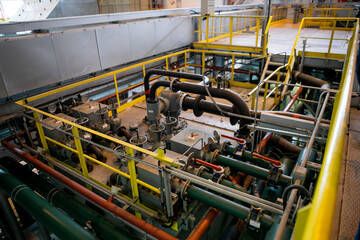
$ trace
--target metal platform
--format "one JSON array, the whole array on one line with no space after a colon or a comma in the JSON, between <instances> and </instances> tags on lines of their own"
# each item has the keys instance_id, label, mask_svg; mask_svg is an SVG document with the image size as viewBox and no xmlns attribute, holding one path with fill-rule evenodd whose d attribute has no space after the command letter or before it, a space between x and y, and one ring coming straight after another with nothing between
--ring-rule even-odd
<instances>
[{"instance_id":1,"label":"metal platform","mask_svg":"<svg viewBox=\"0 0 360 240\"><path fill-rule=\"evenodd\" d=\"M359 225L360 217L360 203L359 199L360 191L360 185L359 183L360 175L360 111L352 107L350 115L350 122L348 140L347 153L345 161L343 166L344 168L344 174L343 185L339 187L342 188L341 200L339 232L338 235L338 239L341 240L354 239L357 230Z\"/></svg>"}]
</instances>

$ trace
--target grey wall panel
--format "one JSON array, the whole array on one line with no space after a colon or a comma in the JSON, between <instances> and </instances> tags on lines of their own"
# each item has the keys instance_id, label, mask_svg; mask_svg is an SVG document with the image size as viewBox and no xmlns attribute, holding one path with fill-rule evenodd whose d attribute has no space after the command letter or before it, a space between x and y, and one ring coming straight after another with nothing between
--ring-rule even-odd
<instances>
[{"instance_id":1,"label":"grey wall panel","mask_svg":"<svg viewBox=\"0 0 360 240\"><path fill-rule=\"evenodd\" d=\"M131 60L135 60L154 55L155 53L156 40L155 31L155 25L154 20L148 21L143 21L128 23L131 42L130 41L131 51Z\"/></svg>"},{"instance_id":2,"label":"grey wall panel","mask_svg":"<svg viewBox=\"0 0 360 240\"><path fill-rule=\"evenodd\" d=\"M0 52L1 54L0 63L5 87L9 96L44 86L57 82L61 80L50 36L48 35L43 36L17 39L9 41L0 41Z\"/></svg>"},{"instance_id":3,"label":"grey wall panel","mask_svg":"<svg viewBox=\"0 0 360 240\"><path fill-rule=\"evenodd\" d=\"M9 96L6 90L3 79L2 75L2 71L1 66L0 64L0 98L5 98Z\"/></svg>"},{"instance_id":4,"label":"grey wall panel","mask_svg":"<svg viewBox=\"0 0 360 240\"><path fill-rule=\"evenodd\" d=\"M94 29L89 29L87 30L79 30L67 31L53 34L52 37L62 79L65 80L69 79L100 70L101 68L98 51L97 43Z\"/></svg>"},{"instance_id":5,"label":"grey wall panel","mask_svg":"<svg viewBox=\"0 0 360 240\"><path fill-rule=\"evenodd\" d=\"M164 21L160 19L154 20L155 25L156 39L156 53L159 53L167 51L187 45L192 42L193 38L193 33L194 29L192 26L193 20L190 18L176 17L178 18L169 18Z\"/></svg>"},{"instance_id":6,"label":"grey wall panel","mask_svg":"<svg viewBox=\"0 0 360 240\"><path fill-rule=\"evenodd\" d=\"M130 43L129 32L129 28L127 24L121 24L119 25L114 25L96 29L96 35L98 44L101 63L103 68L107 68L111 67L125 63L129 61L129 56L131 56Z\"/></svg>"}]
</instances>

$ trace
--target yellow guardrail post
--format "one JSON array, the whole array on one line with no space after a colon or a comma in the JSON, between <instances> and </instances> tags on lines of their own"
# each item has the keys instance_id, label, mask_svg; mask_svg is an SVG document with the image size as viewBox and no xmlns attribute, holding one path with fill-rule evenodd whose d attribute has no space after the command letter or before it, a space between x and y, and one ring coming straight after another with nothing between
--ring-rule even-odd
<instances>
[{"instance_id":1,"label":"yellow guardrail post","mask_svg":"<svg viewBox=\"0 0 360 240\"><path fill-rule=\"evenodd\" d=\"M146 70L145 65L144 63L142 67L143 71L143 76L144 78L146 74Z\"/></svg>"},{"instance_id":2,"label":"yellow guardrail post","mask_svg":"<svg viewBox=\"0 0 360 240\"><path fill-rule=\"evenodd\" d=\"M255 102L256 98L255 97L255 93L253 93L252 96L251 106L251 110L254 110L255 108Z\"/></svg>"},{"instance_id":3,"label":"yellow guardrail post","mask_svg":"<svg viewBox=\"0 0 360 240\"><path fill-rule=\"evenodd\" d=\"M276 85L275 94L274 100L276 101L277 98L279 85ZM279 70L277 78L277 82L281 82L280 81L281 72Z\"/></svg>"},{"instance_id":4,"label":"yellow guardrail post","mask_svg":"<svg viewBox=\"0 0 360 240\"><path fill-rule=\"evenodd\" d=\"M167 59L166 57L166 69L168 72L169 68L168 57ZM169 80L169 77L166 78Z\"/></svg>"},{"instance_id":5,"label":"yellow guardrail post","mask_svg":"<svg viewBox=\"0 0 360 240\"><path fill-rule=\"evenodd\" d=\"M215 17L212 17L212 38L216 36L214 35L215 33Z\"/></svg>"},{"instance_id":6,"label":"yellow guardrail post","mask_svg":"<svg viewBox=\"0 0 360 240\"><path fill-rule=\"evenodd\" d=\"M208 44L209 40L209 18L207 15L206 20L206 41Z\"/></svg>"},{"instance_id":7,"label":"yellow guardrail post","mask_svg":"<svg viewBox=\"0 0 360 240\"><path fill-rule=\"evenodd\" d=\"M268 83L265 83L265 88L264 92L263 103L262 110L265 110L266 106L267 96L268 87Z\"/></svg>"},{"instance_id":8,"label":"yellow guardrail post","mask_svg":"<svg viewBox=\"0 0 360 240\"><path fill-rule=\"evenodd\" d=\"M117 101L118 105L120 106L119 92L118 89L117 80L115 72L114 75L113 74L115 88Z\"/></svg>"},{"instance_id":9,"label":"yellow guardrail post","mask_svg":"<svg viewBox=\"0 0 360 240\"><path fill-rule=\"evenodd\" d=\"M256 43L255 41L255 47L258 47L258 41L259 35L260 23L260 19L258 18L256 18L256 41L255 39Z\"/></svg>"},{"instance_id":10,"label":"yellow guardrail post","mask_svg":"<svg viewBox=\"0 0 360 240\"><path fill-rule=\"evenodd\" d=\"M233 30L233 17L230 17L230 25L229 23L230 27L229 25L230 40L229 38L230 42L230 45L232 45Z\"/></svg>"},{"instance_id":11,"label":"yellow guardrail post","mask_svg":"<svg viewBox=\"0 0 360 240\"><path fill-rule=\"evenodd\" d=\"M333 40L335 30L336 24L336 20L333 20L333 25L331 34L330 41L327 54L327 59L328 59L330 54Z\"/></svg>"},{"instance_id":12,"label":"yellow guardrail post","mask_svg":"<svg viewBox=\"0 0 360 240\"><path fill-rule=\"evenodd\" d=\"M238 15L237 22L237 31L239 31L239 24L240 20L239 15L240 17L240 12L236 15Z\"/></svg>"},{"instance_id":13,"label":"yellow guardrail post","mask_svg":"<svg viewBox=\"0 0 360 240\"><path fill-rule=\"evenodd\" d=\"M198 29L199 33L199 36L198 34L199 41L202 41L202 31L201 26L202 28L201 22L202 24L202 19L200 15L199 18L199 28L198 26L199 30Z\"/></svg>"},{"instance_id":14,"label":"yellow guardrail post","mask_svg":"<svg viewBox=\"0 0 360 240\"><path fill-rule=\"evenodd\" d=\"M187 52L185 52L184 55L184 71L187 72Z\"/></svg>"},{"instance_id":15,"label":"yellow guardrail post","mask_svg":"<svg viewBox=\"0 0 360 240\"><path fill-rule=\"evenodd\" d=\"M75 137L74 136L74 140L76 148L78 155L79 160L82 171L83 176L87 178L89 177L86 162L84 155L82 146L81 141L79 138L79 132L77 127L73 126L72 128L72 132ZM87 188L91 189L91 186L89 185L87 185Z\"/></svg>"},{"instance_id":16,"label":"yellow guardrail post","mask_svg":"<svg viewBox=\"0 0 360 240\"><path fill-rule=\"evenodd\" d=\"M37 129L38 129L39 136L43 147L46 153L46 155L49 155L49 150L47 142L45 138L45 136L42 125L40 122L36 121L35 121ZM34 110L33 115L35 119L40 121L39 113L35 111Z\"/></svg>"},{"instance_id":17,"label":"yellow guardrail post","mask_svg":"<svg viewBox=\"0 0 360 240\"><path fill-rule=\"evenodd\" d=\"M205 70L205 52L202 52L202 74L204 74Z\"/></svg>"},{"instance_id":18,"label":"yellow guardrail post","mask_svg":"<svg viewBox=\"0 0 360 240\"><path fill-rule=\"evenodd\" d=\"M350 18L351 16L352 8L351 10L350 8L348 17ZM348 28L349 21L345 21L348 22L346 24L346 28Z\"/></svg>"},{"instance_id":19,"label":"yellow guardrail post","mask_svg":"<svg viewBox=\"0 0 360 240\"><path fill-rule=\"evenodd\" d=\"M231 84L234 80L234 74L235 60L235 55L232 55L232 59L231 74L231 82L230 80Z\"/></svg>"},{"instance_id":20,"label":"yellow guardrail post","mask_svg":"<svg viewBox=\"0 0 360 240\"><path fill-rule=\"evenodd\" d=\"M129 159L128 157L128 164L130 179L132 192L132 196L135 201L135 203L139 203L139 196L137 180L135 164L135 162L133 159ZM127 155L131 156L132 158L134 155L134 153L132 148L128 147L126 150ZM141 218L141 214L136 212L135 215L139 218Z\"/></svg>"}]
</instances>

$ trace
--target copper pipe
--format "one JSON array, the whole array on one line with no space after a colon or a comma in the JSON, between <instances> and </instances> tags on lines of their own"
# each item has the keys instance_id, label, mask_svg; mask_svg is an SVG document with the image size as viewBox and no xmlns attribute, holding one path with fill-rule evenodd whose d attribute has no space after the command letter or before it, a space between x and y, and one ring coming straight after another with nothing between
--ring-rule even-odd
<instances>
[{"instance_id":1,"label":"copper pipe","mask_svg":"<svg viewBox=\"0 0 360 240\"><path fill-rule=\"evenodd\" d=\"M158 239L165 240L176 240L178 239L139 218L130 213L114 204L102 198L98 195L77 183L45 164L33 157L29 154L19 149L13 145L8 142L13 140L15 136L11 136L2 140L1 143L2 145L10 150L17 155L28 161L30 163L67 186L80 194L89 200L107 210L113 213L124 220L128 222L152 236ZM18 134L23 134L26 132L24 131Z\"/></svg>"},{"instance_id":2,"label":"copper pipe","mask_svg":"<svg viewBox=\"0 0 360 240\"><path fill-rule=\"evenodd\" d=\"M198 240L200 239L211 224L220 211L219 210L211 207L209 211L205 216L193 231L187 239L188 240Z\"/></svg>"},{"instance_id":3,"label":"copper pipe","mask_svg":"<svg viewBox=\"0 0 360 240\"><path fill-rule=\"evenodd\" d=\"M258 153L261 153L270 139L273 134L273 133L268 132L262 140L256 149L257 154ZM304 89L302 88L303 87L299 88L297 92L295 93L291 99L291 100L284 109L283 112L288 112L302 91Z\"/></svg>"}]
</instances>

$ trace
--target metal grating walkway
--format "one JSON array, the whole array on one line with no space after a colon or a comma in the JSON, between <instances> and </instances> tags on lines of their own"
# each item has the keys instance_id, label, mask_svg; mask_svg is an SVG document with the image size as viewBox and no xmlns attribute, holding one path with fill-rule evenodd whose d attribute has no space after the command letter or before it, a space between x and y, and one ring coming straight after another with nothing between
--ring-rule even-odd
<instances>
[{"instance_id":1,"label":"metal grating walkway","mask_svg":"<svg viewBox=\"0 0 360 240\"><path fill-rule=\"evenodd\" d=\"M345 160L344 169L344 176L342 194L342 199L340 221L338 240L347 240L354 239L357 229L359 225L360 217L360 148L360 111L352 107L350 115L350 122L348 140L347 151L347 155Z\"/></svg>"}]
</instances>

